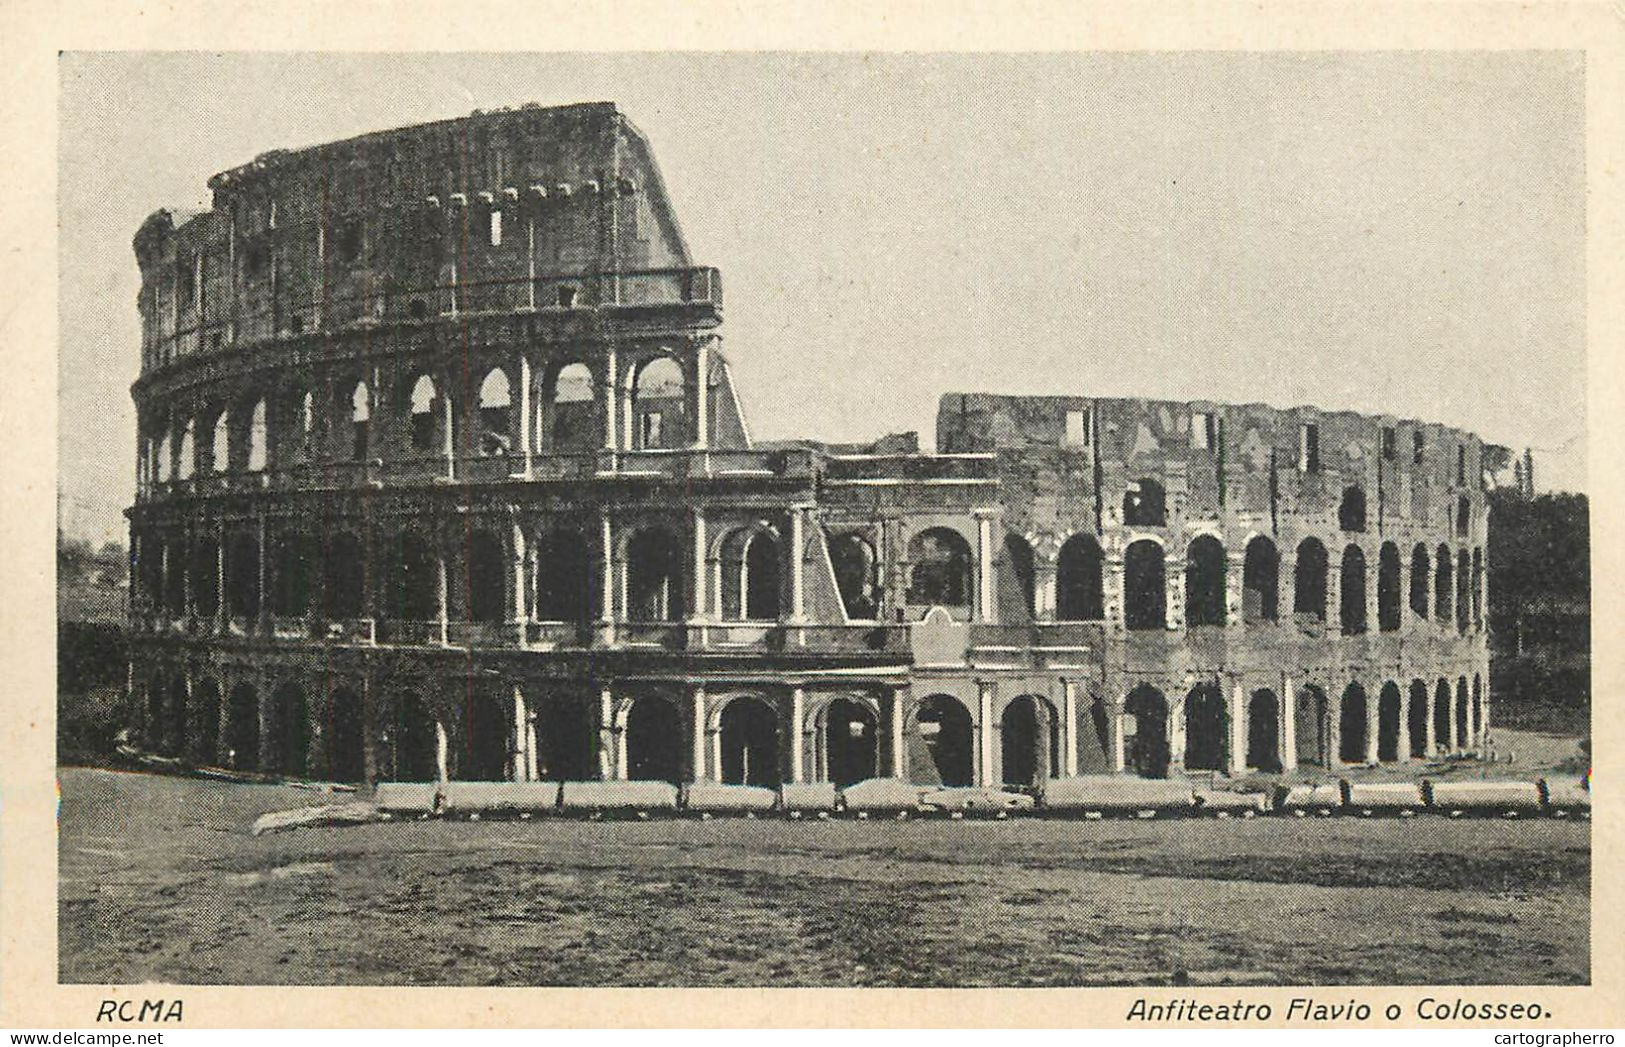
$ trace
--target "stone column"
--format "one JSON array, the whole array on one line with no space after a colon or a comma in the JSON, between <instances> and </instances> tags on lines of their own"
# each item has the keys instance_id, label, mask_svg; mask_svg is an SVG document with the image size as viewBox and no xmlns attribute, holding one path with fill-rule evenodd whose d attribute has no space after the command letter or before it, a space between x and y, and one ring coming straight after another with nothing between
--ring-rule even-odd
<instances>
[{"instance_id":1,"label":"stone column","mask_svg":"<svg viewBox=\"0 0 1625 1047\"><path fill-rule=\"evenodd\" d=\"M618 745L613 693L608 686L602 686L599 692L598 715L598 759L600 780L625 779L624 745Z\"/></svg>"},{"instance_id":2,"label":"stone column","mask_svg":"<svg viewBox=\"0 0 1625 1047\"><path fill-rule=\"evenodd\" d=\"M1457 702L1455 696L1455 688L1450 686L1446 697L1448 736L1446 740L1446 750L1452 753L1457 752L1460 748L1457 743L1460 729L1457 713Z\"/></svg>"},{"instance_id":3,"label":"stone column","mask_svg":"<svg viewBox=\"0 0 1625 1047\"><path fill-rule=\"evenodd\" d=\"M791 689L789 744L789 780L793 783L802 783L805 779L803 765L803 726L805 699L804 689L798 685Z\"/></svg>"},{"instance_id":4,"label":"stone column","mask_svg":"<svg viewBox=\"0 0 1625 1047\"><path fill-rule=\"evenodd\" d=\"M435 744L436 772L437 782L443 787L449 780L449 738L443 719L437 715L435 719Z\"/></svg>"},{"instance_id":5,"label":"stone column","mask_svg":"<svg viewBox=\"0 0 1625 1047\"><path fill-rule=\"evenodd\" d=\"M1071 679L1062 679L1062 702L1060 732L1061 748L1061 774L1067 777L1076 777L1078 772L1077 749L1077 716L1076 681Z\"/></svg>"},{"instance_id":6,"label":"stone column","mask_svg":"<svg viewBox=\"0 0 1625 1047\"><path fill-rule=\"evenodd\" d=\"M1232 681L1229 713L1227 717L1228 737L1228 773L1233 776L1243 775L1246 771L1246 743L1249 736L1247 722L1249 711L1246 691L1244 685L1238 678Z\"/></svg>"},{"instance_id":7,"label":"stone column","mask_svg":"<svg viewBox=\"0 0 1625 1047\"><path fill-rule=\"evenodd\" d=\"M1034 580L1035 619L1042 622L1054 622L1057 606L1057 582L1058 574L1057 565L1051 561L1035 564Z\"/></svg>"},{"instance_id":8,"label":"stone column","mask_svg":"<svg viewBox=\"0 0 1625 1047\"><path fill-rule=\"evenodd\" d=\"M973 780L978 787L989 787L993 785L995 759L994 746L993 711L995 684L991 681L978 681L978 719L976 735L977 744Z\"/></svg>"},{"instance_id":9,"label":"stone column","mask_svg":"<svg viewBox=\"0 0 1625 1047\"><path fill-rule=\"evenodd\" d=\"M1424 706L1426 710L1425 731L1425 759L1432 759L1436 753L1438 741L1436 736L1435 715L1435 699L1433 687L1424 686Z\"/></svg>"},{"instance_id":10,"label":"stone column","mask_svg":"<svg viewBox=\"0 0 1625 1047\"><path fill-rule=\"evenodd\" d=\"M1365 697L1366 728L1365 735L1365 763L1370 764L1378 764L1379 746L1381 694L1379 682L1377 690L1367 690Z\"/></svg>"},{"instance_id":11,"label":"stone column","mask_svg":"<svg viewBox=\"0 0 1625 1047\"><path fill-rule=\"evenodd\" d=\"M977 525L977 577L975 610L975 620L982 622L995 622L997 618L995 591L993 523L997 510L983 509L974 512Z\"/></svg>"},{"instance_id":12,"label":"stone column","mask_svg":"<svg viewBox=\"0 0 1625 1047\"><path fill-rule=\"evenodd\" d=\"M1127 715L1121 702L1106 703L1108 743L1108 756L1111 772L1122 774L1126 771L1124 716Z\"/></svg>"},{"instance_id":13,"label":"stone column","mask_svg":"<svg viewBox=\"0 0 1625 1047\"><path fill-rule=\"evenodd\" d=\"M215 615L216 619L216 630L223 635L229 631L230 613L227 603L226 574L226 531L222 520L217 525L215 556L216 556L216 575L215 579L216 599Z\"/></svg>"},{"instance_id":14,"label":"stone column","mask_svg":"<svg viewBox=\"0 0 1625 1047\"><path fill-rule=\"evenodd\" d=\"M268 525L266 514L262 511L257 517L256 534L258 556L256 586L257 590L257 608L258 630L261 635L272 635L271 601L268 590L273 579L273 574L270 568Z\"/></svg>"},{"instance_id":15,"label":"stone column","mask_svg":"<svg viewBox=\"0 0 1625 1047\"><path fill-rule=\"evenodd\" d=\"M520 470L519 475L529 479L532 469L532 381L529 357L521 352L518 363L518 389L511 399L512 425L512 436L520 456Z\"/></svg>"},{"instance_id":16,"label":"stone column","mask_svg":"<svg viewBox=\"0 0 1625 1047\"><path fill-rule=\"evenodd\" d=\"M798 504L791 507L789 544L790 566L790 621L797 624L805 621L804 553L805 537L805 518L811 506L804 504Z\"/></svg>"},{"instance_id":17,"label":"stone column","mask_svg":"<svg viewBox=\"0 0 1625 1047\"><path fill-rule=\"evenodd\" d=\"M1290 675L1282 674L1279 702L1280 728L1278 733L1280 741L1280 759L1283 771L1291 771L1297 768L1295 723L1296 705L1295 681Z\"/></svg>"},{"instance_id":18,"label":"stone column","mask_svg":"<svg viewBox=\"0 0 1625 1047\"><path fill-rule=\"evenodd\" d=\"M437 547L434 553L436 575L436 618L437 642L445 646L449 641L448 570L445 554Z\"/></svg>"},{"instance_id":19,"label":"stone column","mask_svg":"<svg viewBox=\"0 0 1625 1047\"><path fill-rule=\"evenodd\" d=\"M441 417L443 465L444 469L443 478L447 481L454 481L456 476L456 454L455 441L456 433L454 409L450 392L450 382L447 387L439 391L439 401Z\"/></svg>"},{"instance_id":20,"label":"stone column","mask_svg":"<svg viewBox=\"0 0 1625 1047\"><path fill-rule=\"evenodd\" d=\"M695 354L695 430L692 443L695 449L706 450L709 444L709 387L710 337L699 340Z\"/></svg>"},{"instance_id":21,"label":"stone column","mask_svg":"<svg viewBox=\"0 0 1625 1047\"><path fill-rule=\"evenodd\" d=\"M1164 565L1165 595L1165 626L1171 630L1183 628L1185 623L1186 581L1186 558L1182 556L1176 558L1165 555Z\"/></svg>"},{"instance_id":22,"label":"stone column","mask_svg":"<svg viewBox=\"0 0 1625 1047\"><path fill-rule=\"evenodd\" d=\"M692 616L696 619L702 621L709 619L708 585L710 577L708 569L708 542L707 523L703 509L697 507L691 512L693 540L693 560L692 564L693 592Z\"/></svg>"},{"instance_id":23,"label":"stone column","mask_svg":"<svg viewBox=\"0 0 1625 1047\"><path fill-rule=\"evenodd\" d=\"M707 768L707 746L708 728L706 712L706 688L699 683L690 688L691 780L698 782L712 780L720 777L720 760L715 761L715 767ZM714 739L715 745L720 745L720 736Z\"/></svg>"},{"instance_id":24,"label":"stone column","mask_svg":"<svg viewBox=\"0 0 1625 1047\"><path fill-rule=\"evenodd\" d=\"M526 578L525 566L526 558L526 543L523 529L517 521L510 524L510 557L511 595L509 624L518 645L523 646L526 640L525 631L527 617Z\"/></svg>"},{"instance_id":25,"label":"stone column","mask_svg":"<svg viewBox=\"0 0 1625 1047\"><path fill-rule=\"evenodd\" d=\"M605 366L605 384L604 417L605 421L604 450L610 454L610 470L614 470L614 454L619 449L618 432L618 415L619 385L618 362L616 348L612 343L607 350Z\"/></svg>"},{"instance_id":26,"label":"stone column","mask_svg":"<svg viewBox=\"0 0 1625 1047\"><path fill-rule=\"evenodd\" d=\"M512 685L512 720L513 726L511 772L512 781L523 782L530 780L530 771L533 761L531 746L530 720L525 694L517 682Z\"/></svg>"},{"instance_id":27,"label":"stone column","mask_svg":"<svg viewBox=\"0 0 1625 1047\"><path fill-rule=\"evenodd\" d=\"M601 612L599 618L603 641L611 645L615 642L616 604L614 532L610 515L605 511L600 517L601 595Z\"/></svg>"},{"instance_id":28,"label":"stone column","mask_svg":"<svg viewBox=\"0 0 1625 1047\"><path fill-rule=\"evenodd\" d=\"M907 781L909 774L905 739L906 701L906 687L898 686L891 690L889 709L890 777Z\"/></svg>"}]
</instances>

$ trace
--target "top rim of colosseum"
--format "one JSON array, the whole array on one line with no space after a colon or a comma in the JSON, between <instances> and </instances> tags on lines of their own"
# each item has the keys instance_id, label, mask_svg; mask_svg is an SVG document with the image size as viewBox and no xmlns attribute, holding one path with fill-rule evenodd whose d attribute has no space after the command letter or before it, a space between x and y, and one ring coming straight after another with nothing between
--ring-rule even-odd
<instances>
[{"instance_id":1,"label":"top rim of colosseum","mask_svg":"<svg viewBox=\"0 0 1625 1047\"><path fill-rule=\"evenodd\" d=\"M636 130L614 101L579 102L549 105L531 101L515 106L504 106L491 109L476 109L465 115L407 124L362 133L344 138L289 148L270 149L259 154L252 160L217 173L208 179L207 185L211 190L228 189L237 184L258 179L277 169L296 165L317 155L346 148L358 148L410 133L426 133L455 125L563 115L568 113L599 114L618 117L631 129Z\"/></svg>"}]
</instances>

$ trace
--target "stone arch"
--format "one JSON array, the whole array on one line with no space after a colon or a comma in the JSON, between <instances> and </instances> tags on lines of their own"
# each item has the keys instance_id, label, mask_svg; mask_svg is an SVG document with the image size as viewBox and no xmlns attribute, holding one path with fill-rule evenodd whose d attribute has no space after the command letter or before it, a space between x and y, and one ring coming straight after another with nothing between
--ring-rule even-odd
<instances>
[{"instance_id":1,"label":"stone arch","mask_svg":"<svg viewBox=\"0 0 1625 1047\"><path fill-rule=\"evenodd\" d=\"M1409 704L1407 714L1407 730L1408 752L1411 757L1426 758L1429 754L1427 744L1428 710L1428 687L1425 681L1415 678L1410 685Z\"/></svg>"},{"instance_id":2,"label":"stone arch","mask_svg":"<svg viewBox=\"0 0 1625 1047\"><path fill-rule=\"evenodd\" d=\"M1092 534L1080 532L1068 538L1059 551L1057 567L1057 619L1065 621L1097 621L1105 618L1103 577L1104 558L1100 545Z\"/></svg>"},{"instance_id":3,"label":"stone arch","mask_svg":"<svg viewBox=\"0 0 1625 1047\"><path fill-rule=\"evenodd\" d=\"M544 781L583 781L595 777L598 772L597 756L599 742L595 708L584 693L567 690L546 694L545 699L531 705L536 724L537 776Z\"/></svg>"},{"instance_id":4,"label":"stone arch","mask_svg":"<svg viewBox=\"0 0 1625 1047\"><path fill-rule=\"evenodd\" d=\"M269 436L267 414L267 400L260 396L250 407L247 428L247 445L245 457L245 466L248 472L257 472L265 470L269 463Z\"/></svg>"},{"instance_id":5,"label":"stone arch","mask_svg":"<svg viewBox=\"0 0 1625 1047\"><path fill-rule=\"evenodd\" d=\"M1434 598L1436 618L1441 622L1448 623L1452 616L1453 579L1453 567L1451 554L1448 545L1439 545L1436 556L1435 587Z\"/></svg>"},{"instance_id":6,"label":"stone arch","mask_svg":"<svg viewBox=\"0 0 1625 1047\"><path fill-rule=\"evenodd\" d=\"M1164 487L1157 481L1150 478L1140 478L1127 484L1122 505L1124 526L1164 526L1166 522L1166 497Z\"/></svg>"},{"instance_id":7,"label":"stone arch","mask_svg":"<svg viewBox=\"0 0 1625 1047\"><path fill-rule=\"evenodd\" d=\"M1274 542L1262 535L1249 540L1245 552L1243 570L1243 613L1245 622L1275 622L1278 618L1279 586L1279 554Z\"/></svg>"},{"instance_id":8,"label":"stone arch","mask_svg":"<svg viewBox=\"0 0 1625 1047\"><path fill-rule=\"evenodd\" d=\"M1185 605L1186 624L1190 626L1224 625L1227 619L1226 598L1227 555L1223 544L1212 535L1199 535L1188 545L1185 575L1186 590Z\"/></svg>"},{"instance_id":9,"label":"stone arch","mask_svg":"<svg viewBox=\"0 0 1625 1047\"><path fill-rule=\"evenodd\" d=\"M271 603L273 614L285 617L301 617L310 609L314 590L317 555L315 540L308 534L295 532L280 534L273 540L271 547L273 561Z\"/></svg>"},{"instance_id":10,"label":"stone arch","mask_svg":"<svg viewBox=\"0 0 1625 1047\"><path fill-rule=\"evenodd\" d=\"M782 779L779 717L772 705L756 695L739 695L726 700L717 714L720 762L717 773L724 783L771 787L777 787Z\"/></svg>"},{"instance_id":11,"label":"stone arch","mask_svg":"<svg viewBox=\"0 0 1625 1047\"><path fill-rule=\"evenodd\" d=\"M1325 692L1317 685L1307 684L1298 689L1294 705L1294 729L1297 764L1329 767L1331 759L1329 705Z\"/></svg>"},{"instance_id":12,"label":"stone arch","mask_svg":"<svg viewBox=\"0 0 1625 1047\"><path fill-rule=\"evenodd\" d=\"M626 620L634 622L665 622L675 620L681 613L683 552L678 540L666 527L648 526L638 530L629 537L625 546L625 578Z\"/></svg>"},{"instance_id":13,"label":"stone arch","mask_svg":"<svg viewBox=\"0 0 1625 1047\"><path fill-rule=\"evenodd\" d=\"M1338 757L1344 763L1364 763L1366 759L1366 743L1368 727L1367 694L1358 683L1350 683L1343 693L1340 704Z\"/></svg>"},{"instance_id":14,"label":"stone arch","mask_svg":"<svg viewBox=\"0 0 1625 1047\"><path fill-rule=\"evenodd\" d=\"M1297 548L1294 576L1294 614L1304 619L1315 622L1324 622L1326 617L1329 559L1325 546L1317 539L1311 537L1303 540Z\"/></svg>"},{"instance_id":15,"label":"stone arch","mask_svg":"<svg viewBox=\"0 0 1625 1047\"><path fill-rule=\"evenodd\" d=\"M188 417L180 433L175 476L176 480L187 480L193 476L196 462L195 434L196 420Z\"/></svg>"},{"instance_id":16,"label":"stone arch","mask_svg":"<svg viewBox=\"0 0 1625 1047\"><path fill-rule=\"evenodd\" d=\"M1472 567L1470 553L1465 549L1461 549L1457 555L1456 576L1456 621L1458 632L1465 635L1468 630L1471 613L1471 597Z\"/></svg>"},{"instance_id":17,"label":"stone arch","mask_svg":"<svg viewBox=\"0 0 1625 1047\"><path fill-rule=\"evenodd\" d=\"M260 611L261 594L260 587L261 570L259 541L256 535L245 531L228 532L225 561L226 571L226 593L229 613L234 618L250 620L257 617Z\"/></svg>"},{"instance_id":18,"label":"stone arch","mask_svg":"<svg viewBox=\"0 0 1625 1047\"><path fill-rule=\"evenodd\" d=\"M1389 632L1398 630L1401 626L1402 614L1400 585L1401 563L1398 547L1393 542L1384 542L1380 548L1377 588L1378 622L1380 631Z\"/></svg>"},{"instance_id":19,"label":"stone arch","mask_svg":"<svg viewBox=\"0 0 1625 1047\"><path fill-rule=\"evenodd\" d=\"M1451 692L1449 682L1441 677L1436 683L1434 705L1434 733L1436 746L1441 746L1447 751L1453 747L1453 740L1451 726Z\"/></svg>"},{"instance_id":20,"label":"stone arch","mask_svg":"<svg viewBox=\"0 0 1625 1047\"><path fill-rule=\"evenodd\" d=\"M626 748L626 769L628 779L662 781L678 784L681 780L683 758L681 741L685 736L682 728L681 717L675 704L662 696L649 695L636 698L625 711L623 741Z\"/></svg>"},{"instance_id":21,"label":"stone arch","mask_svg":"<svg viewBox=\"0 0 1625 1047\"><path fill-rule=\"evenodd\" d=\"M1247 747L1244 764L1247 768L1267 773L1279 773L1283 766L1280 753L1280 703L1274 692L1266 687L1254 691L1250 697L1247 712Z\"/></svg>"},{"instance_id":22,"label":"stone arch","mask_svg":"<svg viewBox=\"0 0 1625 1047\"><path fill-rule=\"evenodd\" d=\"M1166 627L1166 590L1163 547L1151 539L1141 539L1131 543L1124 553L1124 617L1126 629L1134 630L1154 630Z\"/></svg>"},{"instance_id":23,"label":"stone arch","mask_svg":"<svg viewBox=\"0 0 1625 1047\"><path fill-rule=\"evenodd\" d=\"M535 437L537 451L584 452L596 450L603 445L604 440L600 421L596 379L590 368L580 360L555 363L544 372L539 404L541 416Z\"/></svg>"},{"instance_id":24,"label":"stone arch","mask_svg":"<svg viewBox=\"0 0 1625 1047\"><path fill-rule=\"evenodd\" d=\"M1469 716L1470 712L1468 684L1465 676L1458 679L1456 694L1456 734L1455 743L1457 749L1467 749L1471 745Z\"/></svg>"},{"instance_id":25,"label":"stone arch","mask_svg":"<svg viewBox=\"0 0 1625 1047\"><path fill-rule=\"evenodd\" d=\"M1345 547L1342 557L1340 571L1340 625L1343 635L1358 635L1366 632L1368 627L1367 612L1367 567L1364 552L1357 544L1350 543Z\"/></svg>"},{"instance_id":26,"label":"stone arch","mask_svg":"<svg viewBox=\"0 0 1625 1047\"><path fill-rule=\"evenodd\" d=\"M1050 701L1042 696L1029 694L1018 696L1005 705L1000 721L1002 782L1006 785L1037 786L1047 779L1058 776L1060 759L1059 716Z\"/></svg>"},{"instance_id":27,"label":"stone arch","mask_svg":"<svg viewBox=\"0 0 1625 1047\"><path fill-rule=\"evenodd\" d=\"M478 386L476 411L477 429L476 453L483 456L504 456L511 451L512 413L511 383L507 372L502 366L495 366L486 372Z\"/></svg>"},{"instance_id":28,"label":"stone arch","mask_svg":"<svg viewBox=\"0 0 1625 1047\"><path fill-rule=\"evenodd\" d=\"M535 544L535 595L533 605L534 616L541 621L586 623L592 619L595 591L592 583L593 561L600 555L580 530L564 527L541 532Z\"/></svg>"},{"instance_id":29,"label":"stone arch","mask_svg":"<svg viewBox=\"0 0 1625 1047\"><path fill-rule=\"evenodd\" d=\"M362 618L365 608L364 593L366 562L361 541L355 534L347 531L324 531L325 548L323 552L323 592L325 617L338 620Z\"/></svg>"},{"instance_id":30,"label":"stone arch","mask_svg":"<svg viewBox=\"0 0 1625 1047\"><path fill-rule=\"evenodd\" d=\"M328 778L334 782L361 783L366 776L364 713L361 695L348 685L339 684L330 689L328 695L326 753Z\"/></svg>"},{"instance_id":31,"label":"stone arch","mask_svg":"<svg viewBox=\"0 0 1625 1047\"><path fill-rule=\"evenodd\" d=\"M1351 485L1344 489L1339 508L1339 526L1341 531L1348 532L1363 533L1366 529L1366 498L1363 489L1357 485Z\"/></svg>"},{"instance_id":32,"label":"stone arch","mask_svg":"<svg viewBox=\"0 0 1625 1047\"><path fill-rule=\"evenodd\" d=\"M946 527L934 527L920 531L911 537L908 548L910 566L907 599L910 604L965 609L970 608L972 597L972 570L973 560L970 545L957 531Z\"/></svg>"},{"instance_id":33,"label":"stone arch","mask_svg":"<svg viewBox=\"0 0 1625 1047\"><path fill-rule=\"evenodd\" d=\"M1425 544L1418 543L1412 550L1409 604L1413 613L1425 621L1429 617L1430 560L1428 550Z\"/></svg>"},{"instance_id":34,"label":"stone arch","mask_svg":"<svg viewBox=\"0 0 1625 1047\"><path fill-rule=\"evenodd\" d=\"M721 609L724 620L745 621L777 621L781 612L781 554L778 531L765 523L736 529L725 536L720 544L721 564Z\"/></svg>"},{"instance_id":35,"label":"stone arch","mask_svg":"<svg viewBox=\"0 0 1625 1047\"><path fill-rule=\"evenodd\" d=\"M1217 771L1225 768L1228 745L1228 716L1223 693L1219 685L1209 682L1196 684L1187 694L1183 703L1184 732L1185 738L1184 769Z\"/></svg>"},{"instance_id":36,"label":"stone arch","mask_svg":"<svg viewBox=\"0 0 1625 1047\"><path fill-rule=\"evenodd\" d=\"M469 620L482 623L500 623L508 617L508 603L507 588L511 570L502 538L486 529L475 529L468 534L465 550L465 578L468 597L467 607Z\"/></svg>"},{"instance_id":37,"label":"stone arch","mask_svg":"<svg viewBox=\"0 0 1625 1047\"><path fill-rule=\"evenodd\" d=\"M287 680L277 687L272 696L269 721L269 736L273 750L271 765L279 773L292 777L306 777L309 772L310 722L308 702L303 686L295 680Z\"/></svg>"},{"instance_id":38,"label":"stone arch","mask_svg":"<svg viewBox=\"0 0 1625 1047\"><path fill-rule=\"evenodd\" d=\"M844 532L826 537L837 586L847 617L854 620L872 620L879 616L879 578L878 559L873 545L867 538L857 532Z\"/></svg>"},{"instance_id":39,"label":"stone arch","mask_svg":"<svg viewBox=\"0 0 1625 1047\"><path fill-rule=\"evenodd\" d=\"M975 734L970 711L957 699L947 694L934 694L922 699L915 717L918 732L929 757L927 761L911 761L911 766L934 775L934 782L949 787L968 786L974 783L975 764L974 757Z\"/></svg>"},{"instance_id":40,"label":"stone arch","mask_svg":"<svg viewBox=\"0 0 1625 1047\"><path fill-rule=\"evenodd\" d=\"M198 537L192 545L187 577L191 590L193 611L199 618L212 619L219 614L219 552L219 542L215 537L206 535Z\"/></svg>"},{"instance_id":41,"label":"stone arch","mask_svg":"<svg viewBox=\"0 0 1625 1047\"><path fill-rule=\"evenodd\" d=\"M1404 729L1402 722L1402 697L1398 684L1388 680L1381 689L1378 702L1377 733L1377 753L1379 762L1394 762L1403 758L1402 747L1402 733Z\"/></svg>"},{"instance_id":42,"label":"stone arch","mask_svg":"<svg viewBox=\"0 0 1625 1047\"><path fill-rule=\"evenodd\" d=\"M223 761L231 768L250 771L259 770L261 762L260 745L261 736L259 698L257 691L250 682L238 682L229 692L226 710L226 749Z\"/></svg>"},{"instance_id":43,"label":"stone arch","mask_svg":"<svg viewBox=\"0 0 1625 1047\"><path fill-rule=\"evenodd\" d=\"M346 405L350 420L349 438L346 450L348 458L353 461L364 461L369 457L371 414L370 391L365 380L358 380L350 390Z\"/></svg>"},{"instance_id":44,"label":"stone arch","mask_svg":"<svg viewBox=\"0 0 1625 1047\"><path fill-rule=\"evenodd\" d=\"M686 423L687 381L682 365L674 356L662 353L644 361L633 369L630 375L629 422L631 430L630 447L641 450L682 447L689 438Z\"/></svg>"},{"instance_id":45,"label":"stone arch","mask_svg":"<svg viewBox=\"0 0 1625 1047\"><path fill-rule=\"evenodd\" d=\"M1483 740L1487 727L1485 721L1482 682L1482 678L1479 674L1475 673L1472 679L1472 734L1475 744L1483 744Z\"/></svg>"},{"instance_id":46,"label":"stone arch","mask_svg":"<svg viewBox=\"0 0 1625 1047\"><path fill-rule=\"evenodd\" d=\"M432 376L425 373L419 373L407 392L406 405L408 409L408 444L412 451L421 454L431 454L444 446L444 436L442 431L444 409L441 404L441 393Z\"/></svg>"},{"instance_id":47,"label":"stone arch","mask_svg":"<svg viewBox=\"0 0 1625 1047\"><path fill-rule=\"evenodd\" d=\"M819 765L824 779L842 787L878 776L878 718L868 704L845 697L836 697L824 705L815 718L815 744L819 746Z\"/></svg>"},{"instance_id":48,"label":"stone arch","mask_svg":"<svg viewBox=\"0 0 1625 1047\"><path fill-rule=\"evenodd\" d=\"M390 756L388 777L396 781L420 782L436 780L439 770L440 724L417 687L409 687L402 690L393 704L391 724L385 738Z\"/></svg>"},{"instance_id":49,"label":"stone arch","mask_svg":"<svg viewBox=\"0 0 1625 1047\"><path fill-rule=\"evenodd\" d=\"M216 413L211 427L212 433L210 449L210 463L211 471L217 474L226 472L230 467L230 428L228 411L222 407Z\"/></svg>"},{"instance_id":50,"label":"stone arch","mask_svg":"<svg viewBox=\"0 0 1625 1047\"><path fill-rule=\"evenodd\" d=\"M1162 692L1148 684L1142 684L1129 693L1123 705L1123 731L1126 765L1142 778L1167 778L1171 760L1168 726L1168 704Z\"/></svg>"},{"instance_id":51,"label":"stone arch","mask_svg":"<svg viewBox=\"0 0 1625 1047\"><path fill-rule=\"evenodd\" d=\"M387 594L382 609L387 618L406 621L425 621L435 618L439 609L439 577L440 567L438 555L431 543L414 529L406 528L399 532L390 544L388 565L386 570Z\"/></svg>"},{"instance_id":52,"label":"stone arch","mask_svg":"<svg viewBox=\"0 0 1625 1047\"><path fill-rule=\"evenodd\" d=\"M462 688L462 706L461 757L457 770L459 779L482 781L500 781L507 779L514 745L513 704L511 700L511 685L500 681L477 680L465 677L457 681Z\"/></svg>"}]
</instances>

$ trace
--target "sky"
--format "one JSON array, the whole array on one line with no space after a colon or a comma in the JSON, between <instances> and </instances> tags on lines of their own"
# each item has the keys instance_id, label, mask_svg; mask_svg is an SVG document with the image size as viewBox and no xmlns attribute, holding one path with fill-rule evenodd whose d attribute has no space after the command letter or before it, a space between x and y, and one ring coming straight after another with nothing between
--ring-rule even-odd
<instances>
[{"instance_id":1,"label":"sky","mask_svg":"<svg viewBox=\"0 0 1625 1047\"><path fill-rule=\"evenodd\" d=\"M133 499L135 418L128 387L139 371L138 278L130 237L153 209L205 203L207 177L262 153L524 102L614 101L649 138L695 263L720 267L726 292L724 345L755 438L861 439L914 428L930 446L939 395L967 391L1200 399L1387 413L1464 427L1493 442L1533 449L1541 489L1585 490L1584 68L1581 54L1564 52L1061 54L620 54L393 55L66 53L59 62L59 507L65 529L96 541L123 537L122 509Z\"/></svg>"}]
</instances>

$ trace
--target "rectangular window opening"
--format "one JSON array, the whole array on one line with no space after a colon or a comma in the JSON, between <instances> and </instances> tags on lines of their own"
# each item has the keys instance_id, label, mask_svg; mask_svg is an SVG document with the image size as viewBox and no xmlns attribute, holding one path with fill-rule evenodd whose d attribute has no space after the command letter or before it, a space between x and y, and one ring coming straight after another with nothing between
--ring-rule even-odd
<instances>
[{"instance_id":1,"label":"rectangular window opening","mask_svg":"<svg viewBox=\"0 0 1625 1047\"><path fill-rule=\"evenodd\" d=\"M1381 435L1381 456L1384 460L1393 461L1397 455L1397 433L1394 427L1383 427Z\"/></svg>"},{"instance_id":2,"label":"rectangular window opening","mask_svg":"<svg viewBox=\"0 0 1625 1047\"><path fill-rule=\"evenodd\" d=\"M1318 432L1318 425L1311 423L1305 423L1300 430L1300 448L1299 463L1301 471L1310 472L1318 472L1320 468L1320 462Z\"/></svg>"},{"instance_id":3,"label":"rectangular window opening","mask_svg":"<svg viewBox=\"0 0 1625 1047\"><path fill-rule=\"evenodd\" d=\"M1089 446L1090 439L1089 426L1089 414L1083 410L1070 410L1066 412L1064 446L1072 448L1083 448Z\"/></svg>"},{"instance_id":4,"label":"rectangular window opening","mask_svg":"<svg viewBox=\"0 0 1625 1047\"><path fill-rule=\"evenodd\" d=\"M1212 449L1216 443L1216 415L1210 412L1192 412L1191 445L1194 449Z\"/></svg>"},{"instance_id":5,"label":"rectangular window opening","mask_svg":"<svg viewBox=\"0 0 1625 1047\"><path fill-rule=\"evenodd\" d=\"M1420 430L1413 431L1413 464L1419 465L1423 463L1425 455L1425 434Z\"/></svg>"}]
</instances>

